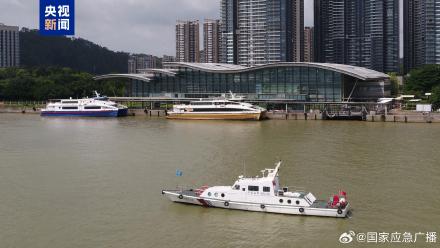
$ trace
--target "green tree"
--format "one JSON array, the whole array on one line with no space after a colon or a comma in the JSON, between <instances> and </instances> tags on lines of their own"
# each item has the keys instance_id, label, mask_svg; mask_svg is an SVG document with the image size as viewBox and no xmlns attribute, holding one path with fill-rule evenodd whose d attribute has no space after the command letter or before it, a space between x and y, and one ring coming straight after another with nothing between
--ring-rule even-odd
<instances>
[{"instance_id":1,"label":"green tree","mask_svg":"<svg viewBox=\"0 0 440 248\"><path fill-rule=\"evenodd\" d=\"M419 68L411 70L410 74L406 81L405 86L405 92L421 96L425 93L431 91L435 87L440 85L440 65L426 65Z\"/></svg>"},{"instance_id":2,"label":"green tree","mask_svg":"<svg viewBox=\"0 0 440 248\"><path fill-rule=\"evenodd\" d=\"M0 69L0 99L5 100L43 100L65 98L71 97L75 98L90 97L94 96L92 92L96 90L99 92L111 96L123 96L125 92L125 81L119 81L110 80L102 82L94 80L92 75L88 73L75 71L69 68L49 67L38 67L34 68L24 68L20 69L14 68L8 68Z\"/></svg>"},{"instance_id":3,"label":"green tree","mask_svg":"<svg viewBox=\"0 0 440 248\"><path fill-rule=\"evenodd\" d=\"M440 107L440 84L439 86L435 86L432 90L431 103L433 105L433 109L439 109Z\"/></svg>"},{"instance_id":4,"label":"green tree","mask_svg":"<svg viewBox=\"0 0 440 248\"><path fill-rule=\"evenodd\" d=\"M394 73L389 73L390 78L391 90L391 96L395 97L396 96L399 94L399 86L398 77L397 73L393 72Z\"/></svg>"}]
</instances>

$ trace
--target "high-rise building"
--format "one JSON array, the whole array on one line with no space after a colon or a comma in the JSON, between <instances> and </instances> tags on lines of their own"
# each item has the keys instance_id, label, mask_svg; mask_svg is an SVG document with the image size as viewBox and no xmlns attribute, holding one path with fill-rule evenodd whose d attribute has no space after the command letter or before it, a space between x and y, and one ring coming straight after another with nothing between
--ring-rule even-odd
<instances>
[{"instance_id":1,"label":"high-rise building","mask_svg":"<svg viewBox=\"0 0 440 248\"><path fill-rule=\"evenodd\" d=\"M195 21L178 21L176 25L176 61L181 62L200 62L200 57L199 50L200 52L199 29L199 21L197 20Z\"/></svg>"},{"instance_id":2,"label":"high-rise building","mask_svg":"<svg viewBox=\"0 0 440 248\"><path fill-rule=\"evenodd\" d=\"M214 63L212 62L206 62L205 50L202 50L199 52L200 56L200 63Z\"/></svg>"},{"instance_id":3,"label":"high-rise building","mask_svg":"<svg viewBox=\"0 0 440 248\"><path fill-rule=\"evenodd\" d=\"M278 62L303 61L304 31L304 0L221 0L221 62L252 66Z\"/></svg>"},{"instance_id":4,"label":"high-rise building","mask_svg":"<svg viewBox=\"0 0 440 248\"><path fill-rule=\"evenodd\" d=\"M412 69L427 64L440 64L440 0L403 0L404 14L404 73L408 73Z\"/></svg>"},{"instance_id":5,"label":"high-rise building","mask_svg":"<svg viewBox=\"0 0 440 248\"><path fill-rule=\"evenodd\" d=\"M139 69L140 70L145 69L156 68L160 67L160 61L158 64L158 58L152 55L140 54L136 54L134 55L130 55L128 61L128 73L137 73Z\"/></svg>"},{"instance_id":6,"label":"high-rise building","mask_svg":"<svg viewBox=\"0 0 440 248\"><path fill-rule=\"evenodd\" d=\"M1 23L0 24L0 68L9 67L15 67L20 65L20 55L19 34L19 28L16 26L7 26Z\"/></svg>"},{"instance_id":7,"label":"high-rise building","mask_svg":"<svg viewBox=\"0 0 440 248\"><path fill-rule=\"evenodd\" d=\"M204 24L204 52L203 61L206 63L218 63L219 61L219 57L220 35L220 20L205 19Z\"/></svg>"},{"instance_id":8,"label":"high-rise building","mask_svg":"<svg viewBox=\"0 0 440 248\"><path fill-rule=\"evenodd\" d=\"M304 61L307 62L312 62L314 61L313 48L314 48L313 45L314 41L313 40L314 32L314 28L312 27L305 27L304 30Z\"/></svg>"},{"instance_id":9,"label":"high-rise building","mask_svg":"<svg viewBox=\"0 0 440 248\"><path fill-rule=\"evenodd\" d=\"M286 16L287 26L287 32L289 32L289 18L291 15L292 21L292 35L286 34L287 41L290 37L292 40L292 62L300 62L304 61L304 0L288 0L285 2L291 2L291 13L287 12L287 18ZM289 4L286 4L286 7L289 8Z\"/></svg>"},{"instance_id":10,"label":"high-rise building","mask_svg":"<svg viewBox=\"0 0 440 248\"><path fill-rule=\"evenodd\" d=\"M221 20L220 48L220 62L224 63L233 64L238 64L237 51L237 12L238 0L221 0L221 14L220 12Z\"/></svg>"},{"instance_id":11,"label":"high-rise building","mask_svg":"<svg viewBox=\"0 0 440 248\"><path fill-rule=\"evenodd\" d=\"M315 0L314 4L315 32L315 61L353 65L370 68L374 70L385 72L395 72L399 71L399 0Z\"/></svg>"},{"instance_id":12,"label":"high-rise building","mask_svg":"<svg viewBox=\"0 0 440 248\"><path fill-rule=\"evenodd\" d=\"M164 55L163 54L162 61L164 63L171 62L175 62L175 58L174 56Z\"/></svg>"}]
</instances>

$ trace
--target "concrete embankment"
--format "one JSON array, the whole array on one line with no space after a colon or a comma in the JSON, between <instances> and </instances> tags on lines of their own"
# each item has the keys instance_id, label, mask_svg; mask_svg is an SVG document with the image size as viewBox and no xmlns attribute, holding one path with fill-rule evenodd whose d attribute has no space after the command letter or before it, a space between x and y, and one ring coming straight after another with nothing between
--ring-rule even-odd
<instances>
[{"instance_id":1,"label":"concrete embankment","mask_svg":"<svg viewBox=\"0 0 440 248\"><path fill-rule=\"evenodd\" d=\"M16 106L0 105L0 113L23 113L30 114L40 114L40 109L32 107L20 107Z\"/></svg>"},{"instance_id":2,"label":"concrete embankment","mask_svg":"<svg viewBox=\"0 0 440 248\"><path fill-rule=\"evenodd\" d=\"M367 115L366 121L373 122L384 122L407 123L440 123L440 113L423 113L407 111L389 113L388 115ZM321 111L308 112L310 113L296 112L274 111L269 111L265 114L265 118L272 120L323 120ZM32 107L14 106L0 104L0 113L11 113L34 114L40 114L40 109ZM129 109L129 116L141 116L162 117L166 117L166 110L161 109L159 110L130 109Z\"/></svg>"},{"instance_id":3,"label":"concrete embankment","mask_svg":"<svg viewBox=\"0 0 440 248\"><path fill-rule=\"evenodd\" d=\"M390 122L411 123L440 123L440 113L419 113L406 112L402 113L398 113L389 115L368 115L367 117L367 121L374 122Z\"/></svg>"}]
</instances>

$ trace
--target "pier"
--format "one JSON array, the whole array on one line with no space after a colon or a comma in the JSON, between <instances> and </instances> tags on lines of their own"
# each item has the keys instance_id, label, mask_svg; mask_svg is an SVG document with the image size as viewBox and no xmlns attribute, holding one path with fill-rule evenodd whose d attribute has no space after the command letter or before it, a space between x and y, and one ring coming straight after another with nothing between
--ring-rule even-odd
<instances>
[{"instance_id":1,"label":"pier","mask_svg":"<svg viewBox=\"0 0 440 248\"><path fill-rule=\"evenodd\" d=\"M245 102L262 106L267 108L266 118L276 120L354 120L374 122L429 123L440 123L440 113L423 113L411 111L403 111L395 110L391 104L383 104L375 102L306 102L284 99L250 99ZM165 117L168 110L171 109L173 104L180 104L200 100L200 98L177 98L155 97L110 97L110 100L129 106L130 112L135 115L145 115L153 117Z\"/></svg>"},{"instance_id":2,"label":"pier","mask_svg":"<svg viewBox=\"0 0 440 248\"><path fill-rule=\"evenodd\" d=\"M260 99L256 100L246 100L246 102L259 105L269 109L265 115L266 119L279 120L353 120L373 122L415 123L440 123L440 112L433 112L427 113L411 111L403 111L395 109L389 104L383 104L372 102L301 102L292 100L278 99L269 99L267 100ZM129 106L129 115L156 117L166 117L167 111L171 109L173 104L188 103L192 101L200 100L200 98L181 98L147 97L110 97L110 100ZM0 102L0 113L10 113L39 114L41 108L45 106L46 102Z\"/></svg>"}]
</instances>

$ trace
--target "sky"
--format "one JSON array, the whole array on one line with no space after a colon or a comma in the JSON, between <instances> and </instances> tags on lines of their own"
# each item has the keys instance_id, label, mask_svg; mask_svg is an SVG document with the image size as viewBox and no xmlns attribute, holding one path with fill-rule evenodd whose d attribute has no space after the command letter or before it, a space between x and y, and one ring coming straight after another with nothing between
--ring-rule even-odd
<instances>
[{"instance_id":1,"label":"sky","mask_svg":"<svg viewBox=\"0 0 440 248\"><path fill-rule=\"evenodd\" d=\"M152 54L157 56L168 55L175 55L175 26L176 20L198 20L202 23L205 18L219 18L220 8L220 0L94 0L75 0L76 13L75 36L86 39L115 51L122 51L132 53L139 53ZM22 27L38 28L39 22L39 15L38 10L39 0L0 0L0 23ZM305 26L313 26L313 0L305 0ZM402 24L401 29L401 47L400 55L403 56L402 41Z\"/></svg>"},{"instance_id":2,"label":"sky","mask_svg":"<svg viewBox=\"0 0 440 248\"><path fill-rule=\"evenodd\" d=\"M190 19L202 21L206 18L219 18L220 8L220 0L103 0L75 0L75 23L75 36L86 39L115 51L152 54L157 56L168 55L175 55L175 24L178 19L185 20ZM38 28L39 22L39 0L0 0L0 23L22 27ZM305 0L305 25L313 25L313 0Z\"/></svg>"}]
</instances>

